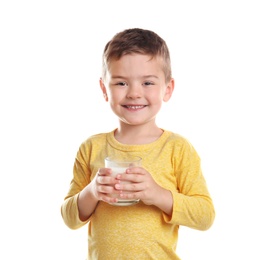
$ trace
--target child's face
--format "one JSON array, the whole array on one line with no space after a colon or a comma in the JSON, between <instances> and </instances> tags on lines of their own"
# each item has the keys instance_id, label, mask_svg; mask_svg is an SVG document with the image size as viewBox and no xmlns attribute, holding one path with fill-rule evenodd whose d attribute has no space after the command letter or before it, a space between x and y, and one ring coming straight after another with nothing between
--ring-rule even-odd
<instances>
[{"instance_id":1,"label":"child's face","mask_svg":"<svg viewBox=\"0 0 275 260\"><path fill-rule=\"evenodd\" d=\"M163 71L162 61L159 57L151 59L150 56L138 54L133 54L129 55L125 55L118 60L110 61L106 78L104 82L101 79L101 87L106 100L110 102L111 109L120 118L121 122L132 125L138 125L145 124L149 122L154 122L155 118L161 107L163 101L168 101L172 94L174 87L174 83L173 78L169 83L165 82L165 75Z\"/></svg>"}]
</instances>

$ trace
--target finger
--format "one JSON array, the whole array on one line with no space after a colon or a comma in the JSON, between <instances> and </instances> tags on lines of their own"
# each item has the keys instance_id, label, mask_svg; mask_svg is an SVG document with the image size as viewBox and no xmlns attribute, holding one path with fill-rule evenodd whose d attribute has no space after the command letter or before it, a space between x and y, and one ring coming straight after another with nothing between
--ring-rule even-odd
<instances>
[{"instance_id":1,"label":"finger","mask_svg":"<svg viewBox=\"0 0 275 260\"><path fill-rule=\"evenodd\" d=\"M98 185L97 190L99 193L108 194L113 193L114 191L114 187L106 185Z\"/></svg>"},{"instance_id":2,"label":"finger","mask_svg":"<svg viewBox=\"0 0 275 260\"><path fill-rule=\"evenodd\" d=\"M127 192L131 191L129 192L134 192L141 191L143 185L142 185L139 183L130 182L124 183L126 182L121 182L117 184L114 185L115 189L123 192L125 191Z\"/></svg>"},{"instance_id":3,"label":"finger","mask_svg":"<svg viewBox=\"0 0 275 260\"><path fill-rule=\"evenodd\" d=\"M111 169L109 168L100 168L97 173L98 177L99 176L111 175Z\"/></svg>"},{"instance_id":4,"label":"finger","mask_svg":"<svg viewBox=\"0 0 275 260\"><path fill-rule=\"evenodd\" d=\"M117 203L118 202L118 198L111 197L107 196L102 196L101 200L108 203Z\"/></svg>"},{"instance_id":5,"label":"finger","mask_svg":"<svg viewBox=\"0 0 275 260\"><path fill-rule=\"evenodd\" d=\"M121 181L125 181L139 183L144 181L144 175L137 174L131 173L127 173L125 174L120 174L116 176L116 179Z\"/></svg>"},{"instance_id":6,"label":"finger","mask_svg":"<svg viewBox=\"0 0 275 260\"><path fill-rule=\"evenodd\" d=\"M113 186L118 183L120 183L120 180L117 179L111 176L97 176L97 179L96 180L98 184L103 185L108 185Z\"/></svg>"},{"instance_id":7,"label":"finger","mask_svg":"<svg viewBox=\"0 0 275 260\"><path fill-rule=\"evenodd\" d=\"M131 192L133 193L121 193L119 196L120 198L125 199L141 199L141 197L140 193L136 192Z\"/></svg>"},{"instance_id":8,"label":"finger","mask_svg":"<svg viewBox=\"0 0 275 260\"><path fill-rule=\"evenodd\" d=\"M114 179L114 178L107 176L98 176L97 179L97 183L100 184L111 184L112 183L112 179Z\"/></svg>"},{"instance_id":9,"label":"finger","mask_svg":"<svg viewBox=\"0 0 275 260\"><path fill-rule=\"evenodd\" d=\"M144 168L140 167L130 167L126 169L126 173L129 174L139 174L143 175L147 173L147 172Z\"/></svg>"}]
</instances>

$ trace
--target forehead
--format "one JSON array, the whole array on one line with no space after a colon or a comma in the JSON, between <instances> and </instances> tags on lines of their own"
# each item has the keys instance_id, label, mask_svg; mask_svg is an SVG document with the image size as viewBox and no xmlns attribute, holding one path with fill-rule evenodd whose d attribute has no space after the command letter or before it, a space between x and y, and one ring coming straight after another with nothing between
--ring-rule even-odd
<instances>
[{"instance_id":1,"label":"forehead","mask_svg":"<svg viewBox=\"0 0 275 260\"><path fill-rule=\"evenodd\" d=\"M123 55L120 59L113 59L109 61L108 68L109 72L111 73L115 71L121 71L128 72L126 71L136 70L140 71L144 70L146 71L150 70L155 71L163 70L163 60L160 56L153 57L149 55L139 54L125 54L127 55Z\"/></svg>"}]
</instances>

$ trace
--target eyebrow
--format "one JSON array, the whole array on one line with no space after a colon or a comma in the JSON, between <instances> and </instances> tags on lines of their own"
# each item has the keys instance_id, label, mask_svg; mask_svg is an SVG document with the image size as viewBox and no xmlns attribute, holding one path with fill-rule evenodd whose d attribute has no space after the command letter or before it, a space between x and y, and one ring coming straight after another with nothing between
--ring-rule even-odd
<instances>
[{"instance_id":1,"label":"eyebrow","mask_svg":"<svg viewBox=\"0 0 275 260\"><path fill-rule=\"evenodd\" d=\"M123 76L117 75L115 75L110 78L115 79L126 79L128 78ZM145 79L149 78L154 78L158 79L158 77L154 75L148 75L140 77Z\"/></svg>"}]
</instances>

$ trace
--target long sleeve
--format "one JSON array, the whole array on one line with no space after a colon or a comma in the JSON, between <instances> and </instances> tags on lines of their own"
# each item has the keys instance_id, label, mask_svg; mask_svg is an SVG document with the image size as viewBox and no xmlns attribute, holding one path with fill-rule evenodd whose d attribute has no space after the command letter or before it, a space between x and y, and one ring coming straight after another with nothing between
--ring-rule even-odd
<instances>
[{"instance_id":1,"label":"long sleeve","mask_svg":"<svg viewBox=\"0 0 275 260\"><path fill-rule=\"evenodd\" d=\"M174 202L172 215L171 219L165 216L165 220L170 223L181 225L200 230L207 230L212 226L215 216L215 212L211 197L210 196L205 179L202 173L200 159L196 151L190 143L187 140L181 149L176 149L177 153L172 161L174 166L178 189L172 191L173 199Z\"/></svg>"},{"instance_id":2,"label":"long sleeve","mask_svg":"<svg viewBox=\"0 0 275 260\"><path fill-rule=\"evenodd\" d=\"M91 176L91 171L89 166L88 166L90 150L91 147L83 143L80 147L75 160L73 171L73 178L70 184L69 192L66 196L62 205L61 206L61 214L65 223L69 228L73 229L77 229L86 224L89 220L82 222L79 218L77 201L79 193L85 186L89 184Z\"/></svg>"}]
</instances>

